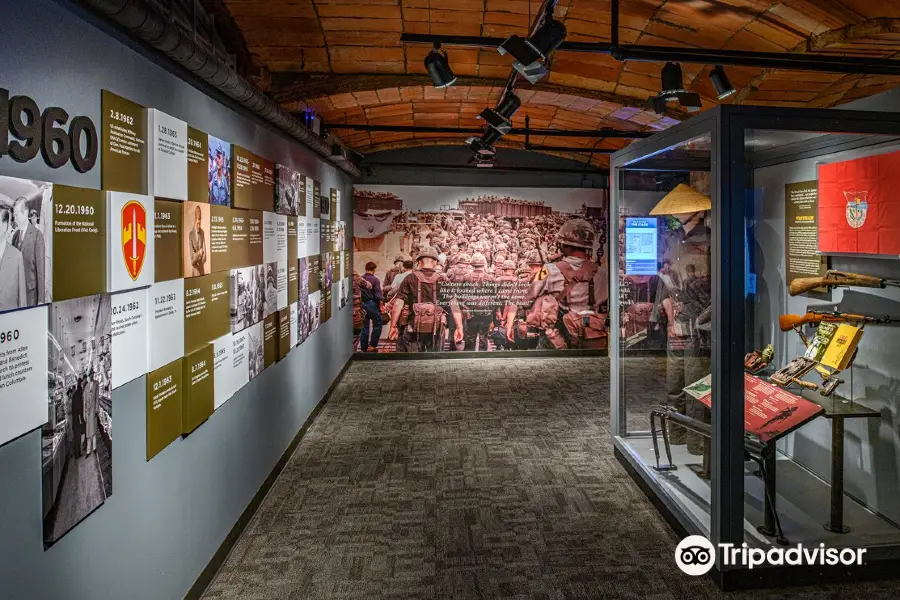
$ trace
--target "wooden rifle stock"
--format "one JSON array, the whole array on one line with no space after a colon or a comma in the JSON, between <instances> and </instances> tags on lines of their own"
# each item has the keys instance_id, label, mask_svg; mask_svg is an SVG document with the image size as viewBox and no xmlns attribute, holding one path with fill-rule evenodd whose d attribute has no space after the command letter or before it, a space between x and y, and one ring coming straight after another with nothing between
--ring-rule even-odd
<instances>
[{"instance_id":1,"label":"wooden rifle stock","mask_svg":"<svg viewBox=\"0 0 900 600\"><path fill-rule=\"evenodd\" d=\"M850 286L857 287L882 288L888 284L893 283L880 278L866 275L829 270L824 277L820 277L798 278L791 281L789 285L789 292L792 297L800 294L809 292L817 288L824 287Z\"/></svg>"},{"instance_id":2,"label":"wooden rifle stock","mask_svg":"<svg viewBox=\"0 0 900 600\"><path fill-rule=\"evenodd\" d=\"M798 327L808 324L817 324L822 321L823 315L808 312L804 315L798 315L788 314L779 316L779 326L782 332L786 332Z\"/></svg>"}]
</instances>

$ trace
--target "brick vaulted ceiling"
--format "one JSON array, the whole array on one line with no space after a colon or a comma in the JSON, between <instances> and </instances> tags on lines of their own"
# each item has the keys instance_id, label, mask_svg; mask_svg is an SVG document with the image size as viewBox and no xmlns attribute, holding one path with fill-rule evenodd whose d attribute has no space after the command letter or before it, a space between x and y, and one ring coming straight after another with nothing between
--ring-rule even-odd
<instances>
[{"instance_id":1,"label":"brick vaulted ceiling","mask_svg":"<svg viewBox=\"0 0 900 600\"><path fill-rule=\"evenodd\" d=\"M453 70L460 77L455 87L433 89L422 65L429 46L400 44L401 32L503 37L513 33L525 35L541 1L511 0L203 0L227 12L235 33L229 41L250 57L249 69L259 84L290 111L314 108L327 124L350 123L478 127L477 113L497 102L510 69L509 60L492 49L446 47ZM900 54L900 0L620 0L620 43L754 51L835 54L893 58ZM607 55L557 51L549 77L533 87L524 81L516 92L523 101L513 123L523 127L526 114L536 128L583 129L605 127L634 130L661 130L688 116L676 109L662 116L646 109L646 99L660 90L660 64L634 61L620 62ZM729 67L726 72L739 92L725 101L733 103L827 108L900 85L898 78ZM568 29L568 41L610 42L610 0L560 0L555 15ZM336 130L342 140L363 153L412 146L463 143L461 135L394 133ZM710 67L683 64L685 87L700 94L706 109L717 103L708 75ZM623 147L624 139L536 138L531 143L606 148ZM521 146L524 139L508 135L500 145ZM608 157L593 155L592 163L605 166ZM587 160L587 155L570 155L570 159Z\"/></svg>"}]
</instances>

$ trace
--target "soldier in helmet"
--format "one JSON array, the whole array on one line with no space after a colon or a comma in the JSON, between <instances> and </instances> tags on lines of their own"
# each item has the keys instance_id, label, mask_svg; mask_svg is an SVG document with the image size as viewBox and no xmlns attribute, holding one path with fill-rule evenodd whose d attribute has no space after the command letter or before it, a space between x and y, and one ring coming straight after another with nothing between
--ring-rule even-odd
<instances>
[{"instance_id":1,"label":"soldier in helmet","mask_svg":"<svg viewBox=\"0 0 900 600\"><path fill-rule=\"evenodd\" d=\"M434 247L424 247L417 254L418 269L403 279L395 297L391 314L389 339L396 342L399 337L398 321L405 306L410 306L409 316L410 320L405 333L404 346L411 352L419 352L442 351L445 312L440 303L440 284L446 281L446 277L436 271L439 253ZM451 301L451 313L447 318L452 318L456 326L453 341L458 342L462 340L463 327L462 316L458 306Z\"/></svg>"},{"instance_id":2,"label":"soldier in helmet","mask_svg":"<svg viewBox=\"0 0 900 600\"><path fill-rule=\"evenodd\" d=\"M382 283L382 287L386 295L389 291L394 279L399 273L403 271L403 264L407 258L404 254L398 253L395 257L392 267L386 273Z\"/></svg>"},{"instance_id":3,"label":"soldier in helmet","mask_svg":"<svg viewBox=\"0 0 900 600\"><path fill-rule=\"evenodd\" d=\"M213 204L227 206L230 204L230 192L231 188L229 167L226 163L226 155L224 146L222 142L217 142L214 151L212 165L209 174L209 202Z\"/></svg>"},{"instance_id":4,"label":"soldier in helmet","mask_svg":"<svg viewBox=\"0 0 900 600\"><path fill-rule=\"evenodd\" d=\"M466 315L464 338L466 351L473 351L477 349L487 350L487 335L494 317L493 308L480 301L477 305L466 304L464 308ZM492 284L496 282L495 278L486 270L487 264L486 257L481 253L474 253L471 259L471 269L459 279L461 283L468 284L473 287L480 284ZM480 335L480 346L478 343Z\"/></svg>"},{"instance_id":5,"label":"soldier in helmet","mask_svg":"<svg viewBox=\"0 0 900 600\"><path fill-rule=\"evenodd\" d=\"M556 241L561 257L543 266L534 278L526 298L527 309L526 320L528 327L538 329L540 337L539 347L560 349L597 348L606 348L606 330L605 321L608 296L608 272L591 259L595 233L593 227L584 219L574 218L563 224L557 234Z\"/></svg>"}]
</instances>

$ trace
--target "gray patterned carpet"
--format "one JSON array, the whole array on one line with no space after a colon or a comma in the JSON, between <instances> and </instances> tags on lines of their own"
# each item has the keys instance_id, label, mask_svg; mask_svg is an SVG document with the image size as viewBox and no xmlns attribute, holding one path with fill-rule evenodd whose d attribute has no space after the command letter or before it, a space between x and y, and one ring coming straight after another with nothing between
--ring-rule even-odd
<instances>
[{"instance_id":1,"label":"gray patterned carpet","mask_svg":"<svg viewBox=\"0 0 900 600\"><path fill-rule=\"evenodd\" d=\"M609 433L608 360L579 358L502 360L504 359L354 362L203 597L251 600L294 599L581 598L694 599L723 597L706 577L688 578L677 569L672 556L678 539L613 457ZM896 582L851 587L810 588L726 595L730 598L897 598L900 584Z\"/></svg>"}]
</instances>

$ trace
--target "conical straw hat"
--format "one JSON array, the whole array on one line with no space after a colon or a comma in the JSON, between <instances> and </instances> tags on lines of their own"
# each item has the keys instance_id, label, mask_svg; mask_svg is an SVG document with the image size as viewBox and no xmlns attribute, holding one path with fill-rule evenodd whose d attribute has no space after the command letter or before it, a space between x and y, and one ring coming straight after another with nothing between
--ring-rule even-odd
<instances>
[{"instance_id":1,"label":"conical straw hat","mask_svg":"<svg viewBox=\"0 0 900 600\"><path fill-rule=\"evenodd\" d=\"M669 193L650 211L650 215L667 215L686 214L711 210L711 199L695 190L687 184L681 183Z\"/></svg>"}]
</instances>

